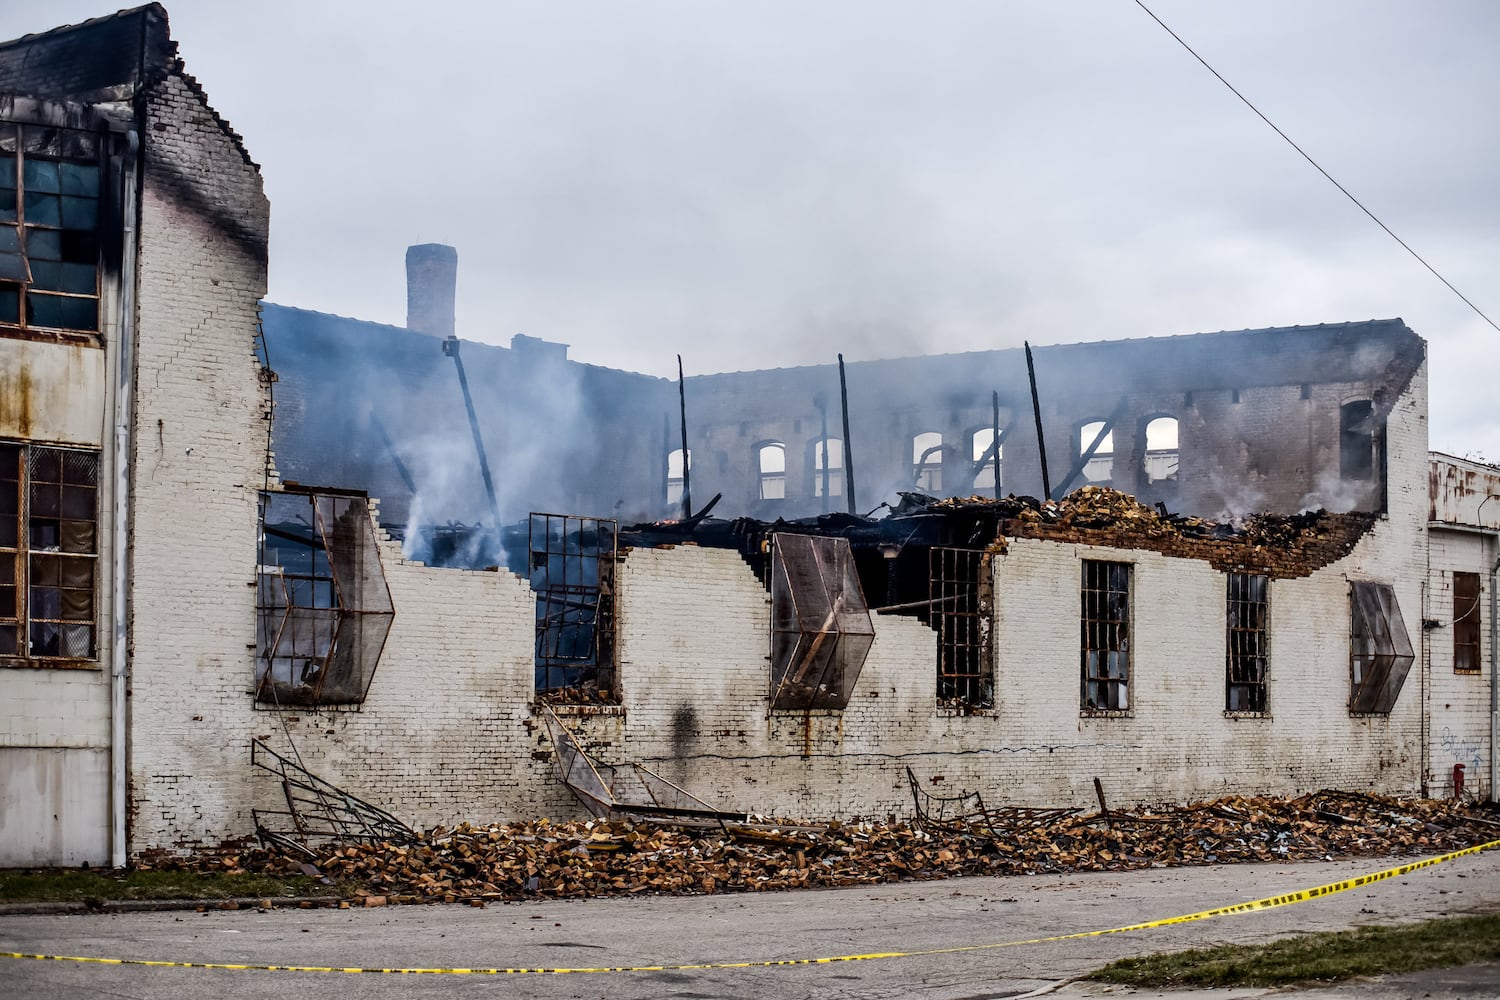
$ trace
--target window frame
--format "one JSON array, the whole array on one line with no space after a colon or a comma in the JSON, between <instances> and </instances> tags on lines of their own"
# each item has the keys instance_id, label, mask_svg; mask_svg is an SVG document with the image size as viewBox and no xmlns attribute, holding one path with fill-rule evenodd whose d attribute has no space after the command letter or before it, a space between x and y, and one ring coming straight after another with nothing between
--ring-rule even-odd
<instances>
[{"instance_id":1,"label":"window frame","mask_svg":"<svg viewBox=\"0 0 1500 1000\"><path fill-rule=\"evenodd\" d=\"M777 502L786 500L787 471L786 466L786 447L783 442L776 440L765 440L756 444L753 449L756 464L757 478L757 500ZM780 469L767 469L767 452L780 451ZM768 495L767 486L773 484L780 489L778 494L773 496Z\"/></svg>"},{"instance_id":2,"label":"window frame","mask_svg":"<svg viewBox=\"0 0 1500 1000\"><path fill-rule=\"evenodd\" d=\"M1134 710L1131 653L1133 626L1133 589L1135 568L1133 563L1116 560L1086 559L1081 561L1080 598L1080 715L1086 717L1130 717ZM1092 671L1090 653L1117 653L1116 668L1107 668L1101 673L1097 665L1108 658L1095 656ZM1091 685L1109 685L1107 704L1100 705L1097 698L1090 698ZM1115 589L1113 574L1123 573L1124 589ZM1096 582L1102 573L1104 588L1090 587L1091 574ZM1124 606L1118 617L1113 615L1115 600ZM1106 638L1105 645L1096 645L1094 639ZM1091 601L1090 594L1098 595Z\"/></svg>"},{"instance_id":3,"label":"window frame","mask_svg":"<svg viewBox=\"0 0 1500 1000\"><path fill-rule=\"evenodd\" d=\"M1267 574L1237 571L1226 573L1225 715L1233 717L1269 717L1269 660L1270 578ZM1249 707L1236 707L1234 693L1236 688L1247 688ZM1247 611L1251 622L1246 625Z\"/></svg>"},{"instance_id":4,"label":"window frame","mask_svg":"<svg viewBox=\"0 0 1500 1000\"><path fill-rule=\"evenodd\" d=\"M0 546L0 558L11 561L10 574L0 573L1 587L12 591L10 601L0 605L0 609L13 604L12 613L0 620L0 629L14 630L14 650L0 646L0 666L39 669L67 668L96 669L100 666L99 632L100 558L100 485L103 453L96 449L7 440L0 441L0 456L12 451L16 462L13 480L0 471L0 485L15 484L14 512L0 513L5 520L15 519L14 544ZM62 630L87 628L87 654L33 654L35 627L52 625L60 643ZM36 513L40 486L56 486L57 508L52 514ZM88 565L87 586L65 586L68 560ZM56 613L52 618L35 615L40 590L55 591ZM57 456L56 480L35 478L45 455ZM87 617L68 616L69 593L75 603L79 594L87 594ZM43 587L39 562L55 560L56 585ZM90 495L87 517L80 517L76 499L70 517L70 498L78 498L85 489ZM56 522L52 545L37 544L49 522ZM76 525L91 524L87 545L79 547ZM75 540L71 548L65 540L71 535ZM75 456L71 463L65 456Z\"/></svg>"},{"instance_id":5,"label":"window frame","mask_svg":"<svg viewBox=\"0 0 1500 1000\"><path fill-rule=\"evenodd\" d=\"M1476 675L1482 673L1482 576L1476 572L1453 571L1453 669L1455 674L1466 675ZM1472 666L1461 665L1464 659L1460 652L1466 649L1472 651L1470 662ZM1461 593L1460 584L1462 580L1466 591L1472 585L1472 593Z\"/></svg>"}]
</instances>

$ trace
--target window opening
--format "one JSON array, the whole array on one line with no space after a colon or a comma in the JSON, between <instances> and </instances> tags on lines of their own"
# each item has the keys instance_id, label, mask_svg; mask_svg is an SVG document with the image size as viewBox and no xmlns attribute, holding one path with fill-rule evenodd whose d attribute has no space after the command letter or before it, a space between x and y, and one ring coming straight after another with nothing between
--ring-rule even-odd
<instances>
[{"instance_id":1,"label":"window opening","mask_svg":"<svg viewBox=\"0 0 1500 1000\"><path fill-rule=\"evenodd\" d=\"M1480 604L1481 590L1479 573L1455 572L1453 576L1453 611L1454 671L1461 673L1479 673L1481 668L1481 621Z\"/></svg>"},{"instance_id":2,"label":"window opening","mask_svg":"<svg viewBox=\"0 0 1500 1000\"><path fill-rule=\"evenodd\" d=\"M1111 480L1114 460L1113 433L1112 429L1103 435L1099 444L1083 467L1082 473L1086 482L1096 484L1108 484ZM1077 451L1078 457L1082 458L1095 439L1105 427L1105 422L1100 420L1086 423L1080 426L1078 434Z\"/></svg>"},{"instance_id":3,"label":"window opening","mask_svg":"<svg viewBox=\"0 0 1500 1000\"><path fill-rule=\"evenodd\" d=\"M813 494L817 498L824 495L825 467L827 472L827 495L832 496L842 496L844 479L843 460L843 439L828 438L826 442L819 440L814 443Z\"/></svg>"},{"instance_id":4,"label":"window opening","mask_svg":"<svg viewBox=\"0 0 1500 1000\"><path fill-rule=\"evenodd\" d=\"M1393 589L1391 585L1355 580L1351 585L1351 686L1350 711L1356 713L1388 714L1393 708L1415 656Z\"/></svg>"},{"instance_id":5,"label":"window opening","mask_svg":"<svg viewBox=\"0 0 1500 1000\"><path fill-rule=\"evenodd\" d=\"M993 490L998 483L1003 484L1004 480L1001 474L1003 455L1003 443L992 447L995 441L995 431L993 427L985 427L974 432L971 439L971 453L972 459L978 469L972 485L975 490Z\"/></svg>"},{"instance_id":6,"label":"window opening","mask_svg":"<svg viewBox=\"0 0 1500 1000\"><path fill-rule=\"evenodd\" d=\"M1226 694L1225 711L1263 713L1267 711L1268 620L1267 613L1268 576L1260 574L1229 573L1227 579Z\"/></svg>"},{"instance_id":7,"label":"window opening","mask_svg":"<svg viewBox=\"0 0 1500 1000\"><path fill-rule=\"evenodd\" d=\"M35 330L95 333L99 326L99 229L101 180L99 137L75 130L12 125L0 125L0 324Z\"/></svg>"},{"instance_id":8,"label":"window opening","mask_svg":"<svg viewBox=\"0 0 1500 1000\"><path fill-rule=\"evenodd\" d=\"M1088 712L1122 712L1129 710L1129 591L1131 566L1124 563L1084 560L1082 567L1082 708Z\"/></svg>"},{"instance_id":9,"label":"window opening","mask_svg":"<svg viewBox=\"0 0 1500 1000\"><path fill-rule=\"evenodd\" d=\"M936 432L922 432L913 437L913 481L916 489L923 492L935 494L942 490L943 440L941 434Z\"/></svg>"},{"instance_id":10,"label":"window opening","mask_svg":"<svg viewBox=\"0 0 1500 1000\"><path fill-rule=\"evenodd\" d=\"M785 498L785 446L778 442L769 442L758 447L759 495L761 500L779 500Z\"/></svg>"},{"instance_id":11,"label":"window opening","mask_svg":"<svg viewBox=\"0 0 1500 1000\"><path fill-rule=\"evenodd\" d=\"M0 443L0 657L17 658L43 666L58 661L93 660L96 656L97 495L100 455L96 452Z\"/></svg>"},{"instance_id":12,"label":"window opening","mask_svg":"<svg viewBox=\"0 0 1500 1000\"><path fill-rule=\"evenodd\" d=\"M991 708L993 703L991 628L993 607L990 555L980 550L934 547L930 551L930 621L937 633L937 695L939 705L964 708Z\"/></svg>"},{"instance_id":13,"label":"window opening","mask_svg":"<svg viewBox=\"0 0 1500 1000\"><path fill-rule=\"evenodd\" d=\"M535 691L553 701L618 701L614 673L614 573L617 551L617 522L609 519L532 512L529 519L528 542L530 584L536 595Z\"/></svg>"},{"instance_id":14,"label":"window opening","mask_svg":"<svg viewBox=\"0 0 1500 1000\"><path fill-rule=\"evenodd\" d=\"M692 458L690 449L686 454L686 466L684 462L684 451L680 448L669 451L667 465L666 498L668 505L676 504L681 502L685 483L685 471L691 467Z\"/></svg>"},{"instance_id":15,"label":"window opening","mask_svg":"<svg viewBox=\"0 0 1500 1000\"><path fill-rule=\"evenodd\" d=\"M1165 416L1152 419L1145 427L1146 448L1142 467L1148 483L1177 480L1179 467L1179 422L1175 417Z\"/></svg>"},{"instance_id":16,"label":"window opening","mask_svg":"<svg viewBox=\"0 0 1500 1000\"><path fill-rule=\"evenodd\" d=\"M394 618L394 609L384 577L366 497L350 494L273 492L262 494L261 557L258 575L256 699L273 705L349 705L363 702Z\"/></svg>"},{"instance_id":17,"label":"window opening","mask_svg":"<svg viewBox=\"0 0 1500 1000\"><path fill-rule=\"evenodd\" d=\"M821 708L842 709L847 704L874 639L873 624L856 570L852 550L846 538L777 533L772 535L771 618L771 667L770 692L772 708L800 710Z\"/></svg>"},{"instance_id":18,"label":"window opening","mask_svg":"<svg viewBox=\"0 0 1500 1000\"><path fill-rule=\"evenodd\" d=\"M1374 405L1371 400L1358 400L1341 405L1340 413L1340 471L1343 478L1355 480L1368 480L1373 477L1374 469L1376 434Z\"/></svg>"}]
</instances>

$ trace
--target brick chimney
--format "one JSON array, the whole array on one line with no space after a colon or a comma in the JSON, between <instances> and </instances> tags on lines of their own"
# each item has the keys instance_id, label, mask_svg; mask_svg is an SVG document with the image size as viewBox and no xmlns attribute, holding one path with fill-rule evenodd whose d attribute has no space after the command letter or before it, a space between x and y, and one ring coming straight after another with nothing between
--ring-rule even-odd
<instances>
[{"instance_id":1,"label":"brick chimney","mask_svg":"<svg viewBox=\"0 0 1500 1000\"><path fill-rule=\"evenodd\" d=\"M406 325L408 329L443 338L455 335L455 312L457 252L454 247L441 244L422 244L408 247L406 257L408 308Z\"/></svg>"}]
</instances>

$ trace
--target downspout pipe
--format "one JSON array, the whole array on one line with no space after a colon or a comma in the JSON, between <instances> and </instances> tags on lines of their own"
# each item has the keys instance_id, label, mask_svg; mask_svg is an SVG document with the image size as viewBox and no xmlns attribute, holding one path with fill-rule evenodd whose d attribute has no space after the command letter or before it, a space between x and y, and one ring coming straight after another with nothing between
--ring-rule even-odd
<instances>
[{"instance_id":1,"label":"downspout pipe","mask_svg":"<svg viewBox=\"0 0 1500 1000\"><path fill-rule=\"evenodd\" d=\"M127 862L128 769L127 765L129 593L130 468L132 447L134 358L136 323L139 155L140 143L138 131L131 130L126 135L127 149L122 168L122 242L120 318L115 339L114 472L112 549L111 652L110 675L110 862L113 868L124 868Z\"/></svg>"}]
</instances>

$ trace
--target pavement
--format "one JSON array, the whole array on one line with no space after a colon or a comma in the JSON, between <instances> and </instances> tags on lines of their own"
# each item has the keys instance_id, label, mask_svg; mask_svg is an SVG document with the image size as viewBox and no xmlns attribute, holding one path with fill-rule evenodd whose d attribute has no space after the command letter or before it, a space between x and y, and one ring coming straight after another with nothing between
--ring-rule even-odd
<instances>
[{"instance_id":1,"label":"pavement","mask_svg":"<svg viewBox=\"0 0 1500 1000\"><path fill-rule=\"evenodd\" d=\"M638 971L495 975L463 974L399 975L207 969L0 959L0 996L42 998L244 998L316 992L319 999L448 996L567 998L813 998L983 1000L1038 995L1062 998L1153 997L1237 998L1276 995L1279 991L1235 990L1159 993L1071 980L1119 957L1227 943L1251 943L1306 932L1500 910L1500 852L1487 852L1294 905L1123 933L1041 942L1034 939L1113 928L1278 895L1392 867L1398 860L1367 859L1295 864L1243 865L1066 875L952 879L816 891L538 901L474 908L457 906L106 913L84 915L0 914L0 951L180 962L463 969L656 966ZM1298 998L1401 997L1500 998L1500 968L1492 964L1295 993ZM757 966L752 963L834 958L867 956L844 961Z\"/></svg>"}]
</instances>

